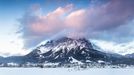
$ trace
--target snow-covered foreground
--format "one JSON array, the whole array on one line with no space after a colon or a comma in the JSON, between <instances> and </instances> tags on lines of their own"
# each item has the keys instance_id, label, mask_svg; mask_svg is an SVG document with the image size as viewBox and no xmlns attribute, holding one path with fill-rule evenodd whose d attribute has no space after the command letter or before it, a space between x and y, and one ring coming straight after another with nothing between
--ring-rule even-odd
<instances>
[{"instance_id":1,"label":"snow-covered foreground","mask_svg":"<svg viewBox=\"0 0 134 75\"><path fill-rule=\"evenodd\" d=\"M44 69L40 68L0 68L0 75L134 75L134 69L109 69L105 68L107 69L100 68L99 70L99 68L95 69L97 68L93 69L94 68L90 69L83 69L85 70L79 69L81 70L77 69L73 69L61 68L42 68Z\"/></svg>"}]
</instances>

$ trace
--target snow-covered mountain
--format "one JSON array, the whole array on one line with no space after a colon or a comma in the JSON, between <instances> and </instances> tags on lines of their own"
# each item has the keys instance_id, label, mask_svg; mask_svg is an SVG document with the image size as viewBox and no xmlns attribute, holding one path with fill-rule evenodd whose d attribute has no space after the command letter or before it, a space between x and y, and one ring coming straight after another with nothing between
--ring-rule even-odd
<instances>
[{"instance_id":1,"label":"snow-covered mountain","mask_svg":"<svg viewBox=\"0 0 134 75\"><path fill-rule=\"evenodd\" d=\"M101 52L100 50L96 50L100 48L98 47L90 42L90 41L84 38L77 39L67 38L69 37L65 37L55 40L48 41L46 44L42 44L42 45L38 47L33 51L27 55L25 56L28 57L29 60L28 61L44 63L42 62L50 63L48 62L55 63L70 63L75 60L76 62L76 60L82 63L94 62L99 63L99 61L103 61L105 63L109 63L113 64L120 63L128 63L126 62L131 60L126 57L118 54L117 54Z\"/></svg>"},{"instance_id":2,"label":"snow-covered mountain","mask_svg":"<svg viewBox=\"0 0 134 75\"><path fill-rule=\"evenodd\" d=\"M76 62L79 63L94 63L115 64L134 64L134 58L131 58L127 56L123 56L118 54L112 53L106 53L99 50L100 48L93 44L88 40L84 38L75 39L66 37L62 37L62 38L51 40L47 42L46 43L41 45L36 48L31 52L28 54L24 56L14 56L5 58L1 57L0 59L0 63L8 63L12 62L21 64L30 63L57 63L61 64L72 63Z\"/></svg>"},{"instance_id":3,"label":"snow-covered mountain","mask_svg":"<svg viewBox=\"0 0 134 75\"><path fill-rule=\"evenodd\" d=\"M81 60L85 61L85 59L90 59L87 57L83 57L85 56L89 56L89 54L85 53L89 51L87 50L93 50L93 47L89 41L83 38L79 39L75 39L64 37L62 38L61 38L57 40L53 40L49 41L45 44L38 47L32 52L26 56L28 56L37 55L38 57L39 58L40 58L43 63L44 61L51 62L72 62L69 60L76 59L80 60L83 61Z\"/></svg>"}]
</instances>

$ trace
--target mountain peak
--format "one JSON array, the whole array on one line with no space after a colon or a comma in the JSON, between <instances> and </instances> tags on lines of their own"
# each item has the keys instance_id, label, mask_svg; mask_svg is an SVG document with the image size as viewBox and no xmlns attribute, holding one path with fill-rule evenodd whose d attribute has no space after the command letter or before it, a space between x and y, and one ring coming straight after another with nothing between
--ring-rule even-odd
<instances>
[{"instance_id":1,"label":"mountain peak","mask_svg":"<svg viewBox=\"0 0 134 75\"><path fill-rule=\"evenodd\" d=\"M63 38L59 38L54 41L56 42L63 42L72 41L74 39L67 37L61 37Z\"/></svg>"},{"instance_id":2,"label":"mountain peak","mask_svg":"<svg viewBox=\"0 0 134 75\"><path fill-rule=\"evenodd\" d=\"M75 39L73 38L63 37L55 40L54 39L49 41L45 44L38 47L36 48L42 52L40 53L44 53L47 52L51 50L54 52L56 52L62 49L62 50L67 49L69 51L72 49L77 49L75 48L80 47L80 49L85 48L93 49L93 47L90 41L84 38Z\"/></svg>"},{"instance_id":3,"label":"mountain peak","mask_svg":"<svg viewBox=\"0 0 134 75\"><path fill-rule=\"evenodd\" d=\"M105 61L107 62L106 58L107 59L113 59L113 56L109 56L111 55L110 53L107 57L107 54L103 52L99 51L93 47L93 44L88 40L84 38L74 39L76 38L61 37L63 38L55 39L49 41L45 44L40 46L35 49L36 51L31 52L30 56L34 56L37 60L38 62L38 59L42 61L40 62L55 62L66 63L71 62L71 59L75 59L81 62L85 62L90 61L97 62L101 60L101 61Z\"/></svg>"},{"instance_id":4,"label":"mountain peak","mask_svg":"<svg viewBox=\"0 0 134 75\"><path fill-rule=\"evenodd\" d=\"M60 38L54 41L57 42L62 42L75 41L80 41L78 42L82 41L80 42L84 41L82 42L88 42L90 41L85 38L73 38L67 37L63 37L61 38Z\"/></svg>"}]
</instances>

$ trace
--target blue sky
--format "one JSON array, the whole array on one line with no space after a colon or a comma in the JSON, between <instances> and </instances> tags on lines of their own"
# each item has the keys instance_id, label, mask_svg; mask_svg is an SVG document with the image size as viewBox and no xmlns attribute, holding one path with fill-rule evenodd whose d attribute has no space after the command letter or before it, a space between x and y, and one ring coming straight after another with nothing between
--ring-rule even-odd
<instances>
[{"instance_id":1,"label":"blue sky","mask_svg":"<svg viewBox=\"0 0 134 75\"><path fill-rule=\"evenodd\" d=\"M112 48L109 50L113 51L118 52L123 49L125 49L130 52L134 52L134 48L129 49L128 46L122 47L122 43L123 44L127 45L129 43L130 48L133 45L134 31L133 32L134 26L133 28L134 22L134 1L132 0L123 0L125 1L119 0L0 0L0 43L1 41L0 48L0 55L16 55L25 54L31 51L29 49L34 47L43 41L49 38L56 37L66 36L74 38L79 37L77 38L84 37L94 40L96 44L100 45L103 49L107 48L105 49ZM105 43L109 43L107 47L104 46ZM103 43L99 43L102 42L103 40ZM117 45L119 46L114 46Z\"/></svg>"}]
</instances>

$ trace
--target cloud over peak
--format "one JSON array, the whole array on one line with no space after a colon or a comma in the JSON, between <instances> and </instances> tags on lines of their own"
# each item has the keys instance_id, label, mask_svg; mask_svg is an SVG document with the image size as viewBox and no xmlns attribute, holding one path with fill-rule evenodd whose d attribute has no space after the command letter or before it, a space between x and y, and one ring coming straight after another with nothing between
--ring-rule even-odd
<instances>
[{"instance_id":1,"label":"cloud over peak","mask_svg":"<svg viewBox=\"0 0 134 75\"><path fill-rule=\"evenodd\" d=\"M126 27L131 27L133 23L132 21L134 18L134 1L132 0L112 0L103 4L91 7L84 8L78 9L74 9L74 6L76 5L70 4L63 7L59 7L53 11L46 14L41 13L39 12L37 13L38 10L37 9L42 7L34 6L33 8L36 10L27 13L21 18L21 22L20 23L22 30L19 32L23 33L22 37L24 38L25 43L25 47L28 48L36 45L47 38L49 38L60 33L62 35L73 37L78 37L78 36L94 38L105 39L109 39L113 40L113 38L117 38L119 37L122 38L124 34L123 28ZM125 30L128 32L130 32L133 28L134 30L134 27L133 27L129 30ZM129 35L125 37L129 37L131 35ZM115 36L117 36L118 33L118 37ZM131 25L129 24L132 23ZM114 31L116 30L117 32ZM128 38L127 40L129 40ZM131 32L134 35L133 33ZM119 36L120 35L122 36ZM110 37L112 38L109 38Z\"/></svg>"}]
</instances>

